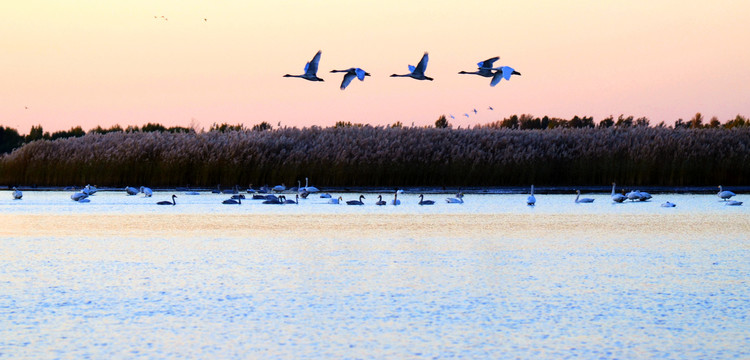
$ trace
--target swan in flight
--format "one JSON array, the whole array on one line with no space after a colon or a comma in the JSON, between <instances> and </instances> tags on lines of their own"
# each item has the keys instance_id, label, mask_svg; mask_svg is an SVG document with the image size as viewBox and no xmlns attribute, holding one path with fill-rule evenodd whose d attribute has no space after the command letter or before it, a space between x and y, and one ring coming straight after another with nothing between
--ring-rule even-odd
<instances>
[{"instance_id":1,"label":"swan in flight","mask_svg":"<svg viewBox=\"0 0 750 360\"><path fill-rule=\"evenodd\" d=\"M663 207L676 207L676 204L672 203L668 201L666 202L661 204L660 206Z\"/></svg>"},{"instance_id":2,"label":"swan in flight","mask_svg":"<svg viewBox=\"0 0 750 360\"><path fill-rule=\"evenodd\" d=\"M139 192L139 190L133 187L127 186L125 189L127 195L137 195Z\"/></svg>"},{"instance_id":3,"label":"swan in flight","mask_svg":"<svg viewBox=\"0 0 750 360\"><path fill-rule=\"evenodd\" d=\"M351 200L346 202L348 206L349 205L363 205L365 204L361 201L366 198L365 197L364 195L360 195L359 200Z\"/></svg>"},{"instance_id":4,"label":"swan in flight","mask_svg":"<svg viewBox=\"0 0 750 360\"><path fill-rule=\"evenodd\" d=\"M722 186L720 184L718 187L719 189L719 193L718 191L717 196L726 201L732 197L736 195L736 194L728 190L723 190Z\"/></svg>"},{"instance_id":5,"label":"swan in flight","mask_svg":"<svg viewBox=\"0 0 750 360\"><path fill-rule=\"evenodd\" d=\"M341 196L337 198L329 198L328 202L326 203L331 204L341 204L343 200L343 199Z\"/></svg>"},{"instance_id":6,"label":"swan in flight","mask_svg":"<svg viewBox=\"0 0 750 360\"><path fill-rule=\"evenodd\" d=\"M378 200L375 204L379 206L387 205L386 204L386 202L382 200L382 195L378 195Z\"/></svg>"},{"instance_id":7,"label":"swan in flight","mask_svg":"<svg viewBox=\"0 0 750 360\"><path fill-rule=\"evenodd\" d=\"M577 195L575 201L575 203L593 203L595 199L591 198L579 198L580 196L580 190L576 190Z\"/></svg>"},{"instance_id":8,"label":"swan in flight","mask_svg":"<svg viewBox=\"0 0 750 360\"><path fill-rule=\"evenodd\" d=\"M613 181L612 186L612 191L611 196L613 201L619 203L625 202L624 201L628 198L624 195L619 193L615 193L615 187L616 185Z\"/></svg>"},{"instance_id":9,"label":"swan in flight","mask_svg":"<svg viewBox=\"0 0 750 360\"><path fill-rule=\"evenodd\" d=\"M176 203L175 199L177 196L173 194L172 197L172 201L163 201L157 202L157 205L176 205Z\"/></svg>"},{"instance_id":10,"label":"swan in flight","mask_svg":"<svg viewBox=\"0 0 750 360\"><path fill-rule=\"evenodd\" d=\"M511 75L522 75L518 72L512 68L507 66L502 67L496 68L496 71L491 79L490 86L494 87L496 85L503 79L510 81Z\"/></svg>"},{"instance_id":11,"label":"swan in flight","mask_svg":"<svg viewBox=\"0 0 750 360\"><path fill-rule=\"evenodd\" d=\"M460 70L459 74L470 74L477 75L485 77L493 77L493 63L500 59L497 56L477 63L478 67L478 71L473 72L461 71Z\"/></svg>"},{"instance_id":12,"label":"swan in flight","mask_svg":"<svg viewBox=\"0 0 750 360\"><path fill-rule=\"evenodd\" d=\"M424 195L422 194L420 194L419 199L420 197L419 205L434 205L434 201L430 200L424 200Z\"/></svg>"},{"instance_id":13,"label":"swan in flight","mask_svg":"<svg viewBox=\"0 0 750 360\"><path fill-rule=\"evenodd\" d=\"M536 201L536 199L534 195L534 186L532 183L531 188L531 193L528 197L527 200L527 205L532 206L534 206Z\"/></svg>"},{"instance_id":14,"label":"swan in flight","mask_svg":"<svg viewBox=\"0 0 750 360\"><path fill-rule=\"evenodd\" d=\"M14 200L19 200L21 199L23 195L22 192L15 187L13 187L13 196Z\"/></svg>"},{"instance_id":15,"label":"swan in flight","mask_svg":"<svg viewBox=\"0 0 750 360\"><path fill-rule=\"evenodd\" d=\"M349 85L354 78L360 79L359 80L364 82L365 76L371 76L369 73L360 68L350 68L346 70L331 70L330 73L345 73L341 84L339 89L344 90Z\"/></svg>"},{"instance_id":16,"label":"swan in flight","mask_svg":"<svg viewBox=\"0 0 750 360\"><path fill-rule=\"evenodd\" d=\"M420 61L416 67L411 65L408 66L410 73L401 75L397 74L392 74L391 77L410 77L414 79L421 80L428 80L432 81L433 78L425 76L424 72L425 72L429 58L426 51Z\"/></svg>"},{"instance_id":17,"label":"swan in flight","mask_svg":"<svg viewBox=\"0 0 750 360\"><path fill-rule=\"evenodd\" d=\"M726 203L726 205L731 206L740 206L744 203L743 202L734 200L728 200Z\"/></svg>"},{"instance_id":18,"label":"swan in flight","mask_svg":"<svg viewBox=\"0 0 750 360\"><path fill-rule=\"evenodd\" d=\"M153 190L147 187L141 186L140 188L140 192L144 194L145 197L151 197L153 194Z\"/></svg>"},{"instance_id":19,"label":"swan in flight","mask_svg":"<svg viewBox=\"0 0 750 360\"><path fill-rule=\"evenodd\" d=\"M321 51L319 50L310 62L306 63L304 70L304 74L299 75L295 75L285 74L284 77L293 77L302 78L311 81L325 81L317 76L318 65L320 60L321 55Z\"/></svg>"}]
</instances>

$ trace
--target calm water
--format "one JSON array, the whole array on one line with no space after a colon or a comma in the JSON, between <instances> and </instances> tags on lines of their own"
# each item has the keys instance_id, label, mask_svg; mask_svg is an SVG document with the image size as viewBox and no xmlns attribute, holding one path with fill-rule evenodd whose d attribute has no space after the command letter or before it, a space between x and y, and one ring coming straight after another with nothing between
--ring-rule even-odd
<instances>
[{"instance_id":1,"label":"calm water","mask_svg":"<svg viewBox=\"0 0 750 360\"><path fill-rule=\"evenodd\" d=\"M537 207L525 206L526 195L466 195L464 204L444 204L445 195L428 195L438 203L430 208L416 205L418 194L401 194L402 206L375 207L375 196L367 193L366 206L329 205L312 196L298 205L264 205L248 199L240 206L220 205L227 195L178 195L177 206L155 206L172 193L157 193L151 198L99 191L86 205L69 200L70 192L24 192L23 200L13 202L9 191L1 191L0 204L0 358L18 359L89 358L313 359L580 358L644 358L713 359L750 357L750 203L737 207L726 206L714 195L656 195L651 202L612 204L608 194L585 195L597 199L593 204L574 204L572 195L537 195ZM669 199L677 208L662 208L658 205ZM354 194L333 194L352 201Z\"/></svg>"}]
</instances>

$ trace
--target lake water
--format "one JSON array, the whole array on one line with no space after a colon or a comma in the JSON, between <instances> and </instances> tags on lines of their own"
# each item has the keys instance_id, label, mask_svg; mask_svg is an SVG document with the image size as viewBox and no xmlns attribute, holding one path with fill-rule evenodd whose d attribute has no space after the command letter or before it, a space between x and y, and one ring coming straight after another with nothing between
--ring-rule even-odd
<instances>
[{"instance_id":1,"label":"lake water","mask_svg":"<svg viewBox=\"0 0 750 360\"><path fill-rule=\"evenodd\" d=\"M248 199L241 206L219 204L229 196L204 193L195 197L178 193L177 206L156 206L155 202L168 199L172 193L158 192L151 198L99 191L88 203L74 203L69 192L24 192L24 200L12 201L10 191L0 191L0 359L135 359L139 358L260 359L482 359L505 358L544 359L590 358L619 359L654 358L689 359L750 358L750 202L738 207L726 206L714 195L657 194L651 202L612 204L608 194L585 195L597 199L593 204L575 204L573 195L538 195L536 207L525 206L526 195L465 195L465 204L445 204L446 195L430 194L435 206L417 206L418 194L401 194L402 206L373 206L377 194L366 194L365 206L330 205L313 195L298 205L264 205ZM666 199L678 205L674 208L659 207ZM353 201L359 194L333 194Z\"/></svg>"}]
</instances>

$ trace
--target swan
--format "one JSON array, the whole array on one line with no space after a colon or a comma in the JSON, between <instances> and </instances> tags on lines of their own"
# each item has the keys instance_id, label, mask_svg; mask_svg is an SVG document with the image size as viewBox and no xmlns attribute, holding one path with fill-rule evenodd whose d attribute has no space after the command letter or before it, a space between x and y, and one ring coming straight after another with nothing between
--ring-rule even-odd
<instances>
[{"instance_id":1,"label":"swan","mask_svg":"<svg viewBox=\"0 0 750 360\"><path fill-rule=\"evenodd\" d=\"M486 77L492 77L493 75L492 71L494 62L496 62L500 58L497 56L477 63L478 67L478 71L474 72L460 71L459 74L472 74L481 76Z\"/></svg>"},{"instance_id":2,"label":"swan","mask_svg":"<svg viewBox=\"0 0 750 360\"><path fill-rule=\"evenodd\" d=\"M744 203L743 202L734 200L728 200L726 203L726 205L731 206L740 206Z\"/></svg>"},{"instance_id":3,"label":"swan","mask_svg":"<svg viewBox=\"0 0 750 360\"><path fill-rule=\"evenodd\" d=\"M277 185L272 188L273 191L277 192L281 192L287 190L283 182L281 185Z\"/></svg>"},{"instance_id":4,"label":"swan","mask_svg":"<svg viewBox=\"0 0 750 360\"><path fill-rule=\"evenodd\" d=\"M331 70L330 73L345 73L341 84L339 89L343 90L349 85L354 78L360 79L359 80L364 82L365 76L371 76L369 73L360 68L350 68L346 70Z\"/></svg>"},{"instance_id":5,"label":"swan","mask_svg":"<svg viewBox=\"0 0 750 360\"><path fill-rule=\"evenodd\" d=\"M453 198L447 198L445 199L447 203L456 204L460 204L464 203L463 199L459 197L455 197Z\"/></svg>"},{"instance_id":6,"label":"swan","mask_svg":"<svg viewBox=\"0 0 750 360\"><path fill-rule=\"evenodd\" d=\"M411 65L408 66L410 73L401 75L397 74L392 74L391 77L410 77L414 79L421 80L428 80L432 81L433 78L425 76L424 72L425 72L429 58L426 51L420 61L416 67Z\"/></svg>"},{"instance_id":7,"label":"swan","mask_svg":"<svg viewBox=\"0 0 750 360\"><path fill-rule=\"evenodd\" d=\"M125 189L127 195L137 195L139 192L139 190L133 187L127 186Z\"/></svg>"},{"instance_id":8,"label":"swan","mask_svg":"<svg viewBox=\"0 0 750 360\"><path fill-rule=\"evenodd\" d=\"M313 193L321 191L317 188L313 186L308 186L308 179L306 176L306 186L305 184L304 190L308 192L309 193Z\"/></svg>"},{"instance_id":9,"label":"swan","mask_svg":"<svg viewBox=\"0 0 750 360\"><path fill-rule=\"evenodd\" d=\"M633 201L640 200L641 196L639 189L634 191L630 191L630 192L626 194L627 199Z\"/></svg>"},{"instance_id":10,"label":"swan","mask_svg":"<svg viewBox=\"0 0 750 360\"><path fill-rule=\"evenodd\" d=\"M619 193L615 193L615 189L616 185L613 181L612 186L612 190L611 197L614 202L621 203L623 202L628 198L624 195Z\"/></svg>"},{"instance_id":11,"label":"swan","mask_svg":"<svg viewBox=\"0 0 750 360\"><path fill-rule=\"evenodd\" d=\"M200 195L200 193L196 191L190 191L190 190L183 193L186 195Z\"/></svg>"},{"instance_id":12,"label":"swan","mask_svg":"<svg viewBox=\"0 0 750 360\"><path fill-rule=\"evenodd\" d=\"M434 201L430 200L424 200L424 195L422 194L420 194L420 200L418 204L421 205L434 205Z\"/></svg>"},{"instance_id":13,"label":"swan","mask_svg":"<svg viewBox=\"0 0 750 360\"><path fill-rule=\"evenodd\" d=\"M325 81L317 76L318 65L320 60L321 55L321 51L319 50L310 62L306 63L304 70L304 74L299 75L295 75L285 74L284 77L293 77L302 78L311 81Z\"/></svg>"},{"instance_id":14,"label":"swan","mask_svg":"<svg viewBox=\"0 0 750 360\"><path fill-rule=\"evenodd\" d=\"M22 192L15 187L13 187L13 196L14 200L19 200L21 199L23 195Z\"/></svg>"},{"instance_id":15,"label":"swan","mask_svg":"<svg viewBox=\"0 0 750 360\"><path fill-rule=\"evenodd\" d=\"M329 198L329 199L327 203L330 204L339 204L343 201L342 197L337 197L339 198Z\"/></svg>"},{"instance_id":16,"label":"swan","mask_svg":"<svg viewBox=\"0 0 750 360\"><path fill-rule=\"evenodd\" d=\"M576 190L577 195L575 201L575 203L593 203L595 199L589 198L579 198L580 196L580 190Z\"/></svg>"},{"instance_id":17,"label":"swan","mask_svg":"<svg viewBox=\"0 0 750 360\"><path fill-rule=\"evenodd\" d=\"M221 189L220 188L220 184L217 184L217 188L214 190L212 190L212 193L218 194L222 193Z\"/></svg>"},{"instance_id":18,"label":"swan","mask_svg":"<svg viewBox=\"0 0 750 360\"><path fill-rule=\"evenodd\" d=\"M253 184L249 184L249 186L247 190L247 193L256 193L256 191L257 190L253 189Z\"/></svg>"},{"instance_id":19,"label":"swan","mask_svg":"<svg viewBox=\"0 0 750 360\"><path fill-rule=\"evenodd\" d=\"M242 197L233 198L222 201L222 204L234 204L241 205L241 201L244 197L245 196L240 196Z\"/></svg>"},{"instance_id":20,"label":"swan","mask_svg":"<svg viewBox=\"0 0 750 360\"><path fill-rule=\"evenodd\" d=\"M281 204L283 203L282 198L283 200L283 196L279 197L273 196L274 195L269 195L265 198L267 199L261 203L264 204Z\"/></svg>"},{"instance_id":21,"label":"swan","mask_svg":"<svg viewBox=\"0 0 750 360\"><path fill-rule=\"evenodd\" d=\"M382 200L382 195L378 195L378 200L375 204L379 206L387 205L386 204L386 202Z\"/></svg>"},{"instance_id":22,"label":"swan","mask_svg":"<svg viewBox=\"0 0 750 360\"><path fill-rule=\"evenodd\" d=\"M639 191L639 195L640 195L639 201L647 201L651 199L653 197L647 192L643 192Z\"/></svg>"},{"instance_id":23,"label":"swan","mask_svg":"<svg viewBox=\"0 0 750 360\"><path fill-rule=\"evenodd\" d=\"M76 192L70 196L73 201L79 201L83 199L86 199L89 195L83 192Z\"/></svg>"},{"instance_id":24,"label":"swan","mask_svg":"<svg viewBox=\"0 0 750 360\"><path fill-rule=\"evenodd\" d=\"M157 205L176 205L176 203L175 199L177 196L173 194L172 197L172 201L163 201L157 202Z\"/></svg>"},{"instance_id":25,"label":"swan","mask_svg":"<svg viewBox=\"0 0 750 360\"><path fill-rule=\"evenodd\" d=\"M661 204L660 206L663 207L674 207L677 205L673 203L672 203L668 201L666 202Z\"/></svg>"},{"instance_id":26,"label":"swan","mask_svg":"<svg viewBox=\"0 0 750 360\"><path fill-rule=\"evenodd\" d=\"M151 197L153 194L153 190L147 187L141 186L140 188L140 192L144 194L145 197Z\"/></svg>"},{"instance_id":27,"label":"swan","mask_svg":"<svg viewBox=\"0 0 750 360\"><path fill-rule=\"evenodd\" d=\"M331 194L327 193L323 194L322 195L321 193L320 198L328 198L328 199L332 198Z\"/></svg>"},{"instance_id":28,"label":"swan","mask_svg":"<svg viewBox=\"0 0 750 360\"><path fill-rule=\"evenodd\" d=\"M536 199L534 195L534 186L532 183L531 188L531 193L529 197L528 195L527 201L527 205L532 206L534 206L536 201Z\"/></svg>"},{"instance_id":29,"label":"swan","mask_svg":"<svg viewBox=\"0 0 750 360\"><path fill-rule=\"evenodd\" d=\"M394 194L394 198L391 202L391 205L400 205L401 203L401 202L398 198L397 200L398 191Z\"/></svg>"},{"instance_id":30,"label":"swan","mask_svg":"<svg viewBox=\"0 0 750 360\"><path fill-rule=\"evenodd\" d=\"M82 191L84 193L90 196L91 195L95 194L97 192L97 188L95 186L91 186L88 184L87 184Z\"/></svg>"},{"instance_id":31,"label":"swan","mask_svg":"<svg viewBox=\"0 0 750 360\"><path fill-rule=\"evenodd\" d=\"M365 204L361 201L366 198L365 197L364 195L360 195L359 200L351 200L346 202L348 206L349 205L363 205Z\"/></svg>"},{"instance_id":32,"label":"swan","mask_svg":"<svg viewBox=\"0 0 750 360\"><path fill-rule=\"evenodd\" d=\"M518 72L512 68L507 66L503 66L495 69L496 71L491 79L490 86L494 87L496 85L503 79L510 80L511 75L522 75Z\"/></svg>"},{"instance_id":33,"label":"swan","mask_svg":"<svg viewBox=\"0 0 750 360\"><path fill-rule=\"evenodd\" d=\"M726 201L732 197L736 195L736 194L728 190L723 190L722 186L720 184L718 187L719 189L719 193L718 191L717 196Z\"/></svg>"},{"instance_id":34,"label":"swan","mask_svg":"<svg viewBox=\"0 0 750 360\"><path fill-rule=\"evenodd\" d=\"M90 203L90 199L86 198L84 198L77 201L79 203Z\"/></svg>"},{"instance_id":35,"label":"swan","mask_svg":"<svg viewBox=\"0 0 750 360\"><path fill-rule=\"evenodd\" d=\"M287 204L299 204L299 195L295 195L295 200L288 199L288 201L283 195L284 203Z\"/></svg>"}]
</instances>

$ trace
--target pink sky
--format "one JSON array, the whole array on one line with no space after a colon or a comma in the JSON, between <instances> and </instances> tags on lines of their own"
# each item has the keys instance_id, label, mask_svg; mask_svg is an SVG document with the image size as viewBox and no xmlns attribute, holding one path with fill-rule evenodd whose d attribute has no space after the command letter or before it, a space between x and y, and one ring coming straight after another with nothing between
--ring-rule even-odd
<instances>
[{"instance_id":1,"label":"pink sky","mask_svg":"<svg viewBox=\"0 0 750 360\"><path fill-rule=\"evenodd\" d=\"M750 116L750 33L745 22L750 10L749 1L436 1L253 1L215 0L39 1L9 1L0 6L4 18L0 23L0 124L27 133L31 125L40 124L48 131L65 130L78 125L84 128L139 125L154 121L166 125L209 127L213 123L254 125L262 121L289 126L328 126L344 121L384 125L400 121L407 125L431 125L441 114L454 114L454 126L489 122L522 113L570 118L575 115L593 116L597 122L608 115L647 116L653 124L691 118L696 112L725 121L739 114ZM524 75L490 88L488 78L456 74L461 70L474 71L477 62L493 56L502 56L497 65L509 65ZM282 77L285 73L299 74L318 49L323 51L318 75L327 81L320 83ZM431 54L426 73L434 82L388 77L393 73L406 73L408 64L416 65L425 50ZM355 81L344 91L338 90L342 75L327 73L334 68L360 67L373 74L363 82Z\"/></svg>"}]
</instances>

